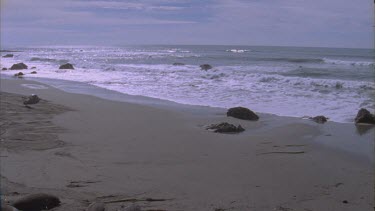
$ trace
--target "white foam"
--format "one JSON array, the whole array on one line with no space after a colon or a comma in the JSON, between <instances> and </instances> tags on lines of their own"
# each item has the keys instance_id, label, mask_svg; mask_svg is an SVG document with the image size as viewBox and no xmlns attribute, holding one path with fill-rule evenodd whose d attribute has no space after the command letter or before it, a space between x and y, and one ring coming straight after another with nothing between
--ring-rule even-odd
<instances>
[{"instance_id":1,"label":"white foam","mask_svg":"<svg viewBox=\"0 0 375 211\"><path fill-rule=\"evenodd\" d=\"M249 52L249 50L241 49L230 49L226 50L227 52L238 53L242 53Z\"/></svg>"},{"instance_id":2,"label":"white foam","mask_svg":"<svg viewBox=\"0 0 375 211\"><path fill-rule=\"evenodd\" d=\"M323 58L323 60L325 63L332 64L344 65L359 66L373 66L374 64L374 62L370 61L355 61L343 60L333 59Z\"/></svg>"},{"instance_id":3,"label":"white foam","mask_svg":"<svg viewBox=\"0 0 375 211\"><path fill-rule=\"evenodd\" d=\"M35 84L21 84L21 86L31 89L48 89L48 87L43 85Z\"/></svg>"}]
</instances>

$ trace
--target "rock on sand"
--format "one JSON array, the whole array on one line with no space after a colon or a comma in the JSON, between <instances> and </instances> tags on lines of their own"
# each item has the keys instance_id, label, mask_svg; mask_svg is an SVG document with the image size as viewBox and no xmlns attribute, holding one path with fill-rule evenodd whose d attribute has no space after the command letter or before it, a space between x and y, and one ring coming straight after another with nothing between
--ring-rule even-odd
<instances>
[{"instance_id":1,"label":"rock on sand","mask_svg":"<svg viewBox=\"0 0 375 211\"><path fill-rule=\"evenodd\" d=\"M362 123L375 124L375 115L371 114L367 109L361 108L358 112L356 117L355 118L355 123Z\"/></svg>"},{"instance_id":2,"label":"rock on sand","mask_svg":"<svg viewBox=\"0 0 375 211\"><path fill-rule=\"evenodd\" d=\"M258 114L257 116L254 112L247 108L241 107L233 107L235 108L230 108L227 112L227 116L231 116L232 117L244 120L250 120L255 121L259 119Z\"/></svg>"},{"instance_id":3,"label":"rock on sand","mask_svg":"<svg viewBox=\"0 0 375 211\"><path fill-rule=\"evenodd\" d=\"M39 193L37 194L31 194L27 196L21 198L15 201L13 204L14 207L20 210L47 210L51 209L60 205L60 200L55 196L49 194Z\"/></svg>"},{"instance_id":4,"label":"rock on sand","mask_svg":"<svg viewBox=\"0 0 375 211\"><path fill-rule=\"evenodd\" d=\"M235 125L225 122L221 122L223 123L209 125L206 129L212 131L216 133L237 133L241 132L245 130L241 125L239 125L236 127Z\"/></svg>"}]
</instances>

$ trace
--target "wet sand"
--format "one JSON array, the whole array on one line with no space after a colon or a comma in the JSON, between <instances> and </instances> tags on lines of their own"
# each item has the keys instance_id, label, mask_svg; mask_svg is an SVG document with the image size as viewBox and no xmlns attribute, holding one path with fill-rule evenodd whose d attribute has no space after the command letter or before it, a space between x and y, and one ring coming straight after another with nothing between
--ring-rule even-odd
<instances>
[{"instance_id":1,"label":"wet sand","mask_svg":"<svg viewBox=\"0 0 375 211\"><path fill-rule=\"evenodd\" d=\"M130 103L111 101L88 95L67 93L43 84L26 80L7 80L1 79L1 182L2 200L10 201L31 193L53 193L61 199L62 206L53 210L83 210L93 201L107 202L107 210L119 210L134 203L139 205L145 210L232 210L277 211L372 210L374 206L374 128L363 127L359 129L351 124L328 123L321 125L308 120L260 114L260 121L252 122L226 117L224 113L194 114L190 112ZM204 130L206 125L224 121L241 125L247 130L239 134L218 134ZM22 105L22 95L36 94L44 100L28 109ZM145 198L167 199L163 201L150 201ZM134 199L126 202L122 199Z\"/></svg>"}]
</instances>

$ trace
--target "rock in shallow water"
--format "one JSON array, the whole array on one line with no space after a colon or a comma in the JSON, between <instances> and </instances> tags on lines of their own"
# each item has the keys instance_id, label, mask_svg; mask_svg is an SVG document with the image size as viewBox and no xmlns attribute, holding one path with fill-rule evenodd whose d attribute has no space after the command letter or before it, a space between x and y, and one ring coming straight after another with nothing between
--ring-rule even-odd
<instances>
[{"instance_id":1,"label":"rock in shallow water","mask_svg":"<svg viewBox=\"0 0 375 211\"><path fill-rule=\"evenodd\" d=\"M241 107L233 107L235 108L230 108L227 112L227 116L229 116L240 119L245 120L250 120L255 121L259 119L259 118L254 112L247 108Z\"/></svg>"},{"instance_id":2,"label":"rock in shallow water","mask_svg":"<svg viewBox=\"0 0 375 211\"><path fill-rule=\"evenodd\" d=\"M24 75L24 73L22 72L20 72L13 75L16 77L20 77Z\"/></svg>"},{"instance_id":3,"label":"rock in shallow water","mask_svg":"<svg viewBox=\"0 0 375 211\"><path fill-rule=\"evenodd\" d=\"M11 58L15 55L11 54L6 54L6 55L2 57L4 58Z\"/></svg>"},{"instance_id":4,"label":"rock in shallow water","mask_svg":"<svg viewBox=\"0 0 375 211\"><path fill-rule=\"evenodd\" d=\"M13 64L10 69L11 70L17 70L28 69L28 66L23 63L16 63L18 64Z\"/></svg>"},{"instance_id":5,"label":"rock in shallow water","mask_svg":"<svg viewBox=\"0 0 375 211\"><path fill-rule=\"evenodd\" d=\"M67 63L62 65L58 68L61 69L74 69L73 65L69 63Z\"/></svg>"},{"instance_id":6,"label":"rock in shallow water","mask_svg":"<svg viewBox=\"0 0 375 211\"><path fill-rule=\"evenodd\" d=\"M206 129L212 131L216 133L236 133L243 132L245 129L240 125L239 125L236 127L235 125L225 122L224 122L217 124L213 124L206 127Z\"/></svg>"},{"instance_id":7,"label":"rock in shallow water","mask_svg":"<svg viewBox=\"0 0 375 211\"><path fill-rule=\"evenodd\" d=\"M361 108L358 112L356 117L355 118L355 123L362 123L375 124L375 115L371 114L367 109Z\"/></svg>"},{"instance_id":8,"label":"rock in shallow water","mask_svg":"<svg viewBox=\"0 0 375 211\"><path fill-rule=\"evenodd\" d=\"M43 210L47 210L51 209L60 205L60 200L55 196L48 194L40 193L38 194L31 194L27 196L21 198L15 201L13 204L14 207L20 210L29 210L36 211Z\"/></svg>"},{"instance_id":9,"label":"rock in shallow water","mask_svg":"<svg viewBox=\"0 0 375 211\"><path fill-rule=\"evenodd\" d=\"M320 124L324 124L329 118L328 118L324 116L314 116L316 117L311 117L310 119L315 122Z\"/></svg>"},{"instance_id":10,"label":"rock in shallow water","mask_svg":"<svg viewBox=\"0 0 375 211\"><path fill-rule=\"evenodd\" d=\"M200 68L203 70L207 70L212 69L212 66L208 64L204 64L200 65Z\"/></svg>"}]
</instances>

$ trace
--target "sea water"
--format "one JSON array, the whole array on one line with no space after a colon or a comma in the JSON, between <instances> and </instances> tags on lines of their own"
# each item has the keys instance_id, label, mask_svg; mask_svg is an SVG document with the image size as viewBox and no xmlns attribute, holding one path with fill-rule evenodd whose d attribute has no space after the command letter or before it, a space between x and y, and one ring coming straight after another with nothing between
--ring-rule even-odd
<instances>
[{"instance_id":1,"label":"sea water","mask_svg":"<svg viewBox=\"0 0 375 211\"><path fill-rule=\"evenodd\" d=\"M375 92L374 49L309 48L301 47L222 46L124 46L120 47L86 46L44 46L42 47L16 48L10 49L16 51L13 58L2 58L0 66L9 68L13 63L22 62L28 65L29 69L22 72L29 73L34 65L38 74L26 74L25 78L44 78L61 79L80 82L132 95L139 95L187 104L226 108L237 106L247 107L257 112L296 117L324 115L337 122L352 122L359 108L366 108L373 112L375 107L374 100ZM68 62L74 64L75 70L58 70L60 65ZM213 68L206 71L200 68L200 64L210 64ZM18 71L8 71L2 71L2 74L12 75ZM173 65L173 63L183 63L184 65ZM2 55L8 54L4 51Z\"/></svg>"}]
</instances>

